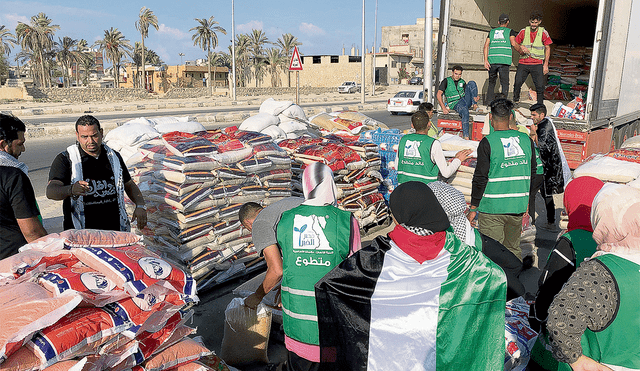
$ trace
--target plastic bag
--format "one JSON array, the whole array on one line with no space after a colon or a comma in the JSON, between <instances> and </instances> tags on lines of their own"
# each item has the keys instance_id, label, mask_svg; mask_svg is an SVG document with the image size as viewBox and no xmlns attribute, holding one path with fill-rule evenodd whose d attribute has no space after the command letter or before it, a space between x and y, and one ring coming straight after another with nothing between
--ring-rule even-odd
<instances>
[{"instance_id":1,"label":"plastic bag","mask_svg":"<svg viewBox=\"0 0 640 371\"><path fill-rule=\"evenodd\" d=\"M224 334L220 356L230 365L246 363L254 361L269 363L267 351L272 317L272 313L270 309L263 304L259 304L256 310L245 307L243 298L233 298L225 310L225 317Z\"/></svg>"}]
</instances>

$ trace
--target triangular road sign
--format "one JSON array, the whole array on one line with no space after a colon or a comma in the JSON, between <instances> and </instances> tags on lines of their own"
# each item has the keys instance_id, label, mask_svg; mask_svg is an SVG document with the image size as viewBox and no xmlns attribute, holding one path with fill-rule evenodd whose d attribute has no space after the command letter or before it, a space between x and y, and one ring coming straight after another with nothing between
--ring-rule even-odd
<instances>
[{"instance_id":1,"label":"triangular road sign","mask_svg":"<svg viewBox=\"0 0 640 371\"><path fill-rule=\"evenodd\" d=\"M303 70L302 63L297 46L294 49L291 59L289 69L291 71L301 71Z\"/></svg>"}]
</instances>

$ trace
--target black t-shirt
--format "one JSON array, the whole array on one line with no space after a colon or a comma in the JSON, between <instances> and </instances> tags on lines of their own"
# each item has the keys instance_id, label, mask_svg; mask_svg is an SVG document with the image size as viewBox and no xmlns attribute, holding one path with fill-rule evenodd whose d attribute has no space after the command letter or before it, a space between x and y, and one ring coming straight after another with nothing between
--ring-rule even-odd
<instances>
[{"instance_id":1,"label":"black t-shirt","mask_svg":"<svg viewBox=\"0 0 640 371\"><path fill-rule=\"evenodd\" d=\"M510 29L510 33L509 37L517 37L518 33L518 32L512 29ZM493 30L488 32L487 37L489 40L491 33Z\"/></svg>"},{"instance_id":2,"label":"black t-shirt","mask_svg":"<svg viewBox=\"0 0 640 371\"><path fill-rule=\"evenodd\" d=\"M0 166L0 260L8 257L18 252L18 248L27 243L17 223L17 219L25 219L40 215L36 203L35 194L29 179L21 170L13 167Z\"/></svg>"},{"instance_id":3,"label":"black t-shirt","mask_svg":"<svg viewBox=\"0 0 640 371\"><path fill-rule=\"evenodd\" d=\"M441 91L445 92L447 88L448 84L448 80L449 79L445 78L440 83L438 90ZM466 80L465 83L464 83L461 91L463 94L466 87Z\"/></svg>"},{"instance_id":4,"label":"black t-shirt","mask_svg":"<svg viewBox=\"0 0 640 371\"><path fill-rule=\"evenodd\" d=\"M84 180L88 182L91 187L89 195L83 197L85 217L85 229L120 230L118 197L116 188L115 179L106 150L103 145L100 155L97 159L83 151L79 146L80 150ZM55 158L51 166L49 174L49 180L59 180L65 185L71 185L71 163L68 152L64 151ZM71 206L70 197L63 200L63 211L64 219L63 226L65 230L74 228L71 216ZM116 152L122 171L123 184L132 179L121 156Z\"/></svg>"}]
</instances>

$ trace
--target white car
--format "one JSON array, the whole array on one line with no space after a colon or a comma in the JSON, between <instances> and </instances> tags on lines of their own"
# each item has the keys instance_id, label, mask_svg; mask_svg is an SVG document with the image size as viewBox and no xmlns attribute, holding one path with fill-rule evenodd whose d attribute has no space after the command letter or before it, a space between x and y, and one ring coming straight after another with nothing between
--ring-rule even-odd
<instances>
[{"instance_id":1,"label":"white car","mask_svg":"<svg viewBox=\"0 0 640 371\"><path fill-rule=\"evenodd\" d=\"M342 85L338 87L338 93L354 93L360 91L360 85L353 81L346 81L348 82L343 82L343 84Z\"/></svg>"},{"instance_id":2,"label":"white car","mask_svg":"<svg viewBox=\"0 0 640 371\"><path fill-rule=\"evenodd\" d=\"M397 93L394 97L388 100L387 111L394 115L398 114L399 112L410 113L416 112L418 109L420 104L424 102L424 92L421 90L411 90L407 91L401 91Z\"/></svg>"}]
</instances>

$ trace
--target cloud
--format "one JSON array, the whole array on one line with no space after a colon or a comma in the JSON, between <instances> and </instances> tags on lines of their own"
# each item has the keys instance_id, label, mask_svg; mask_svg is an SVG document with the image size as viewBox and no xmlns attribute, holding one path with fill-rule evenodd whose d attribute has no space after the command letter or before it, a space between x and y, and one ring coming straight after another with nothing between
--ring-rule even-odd
<instances>
[{"instance_id":1,"label":"cloud","mask_svg":"<svg viewBox=\"0 0 640 371\"><path fill-rule=\"evenodd\" d=\"M317 26L310 23L301 22L299 29L301 33L311 35L325 35L326 33L323 29Z\"/></svg>"},{"instance_id":2,"label":"cloud","mask_svg":"<svg viewBox=\"0 0 640 371\"><path fill-rule=\"evenodd\" d=\"M29 18L25 16L16 14L17 13L11 13L7 14L4 14L0 15L0 19L2 24L5 24L6 28L13 31L17 25L19 23L17 22L29 23Z\"/></svg>"},{"instance_id":3,"label":"cloud","mask_svg":"<svg viewBox=\"0 0 640 371\"><path fill-rule=\"evenodd\" d=\"M191 35L178 29L167 26L164 24L160 24L159 26L158 33L164 35L166 35L172 38L180 40L189 38L190 36Z\"/></svg>"},{"instance_id":4,"label":"cloud","mask_svg":"<svg viewBox=\"0 0 640 371\"><path fill-rule=\"evenodd\" d=\"M263 28L263 23L262 21L252 20L250 22L236 26L236 33L249 33L254 29L258 30L262 30Z\"/></svg>"}]
</instances>

